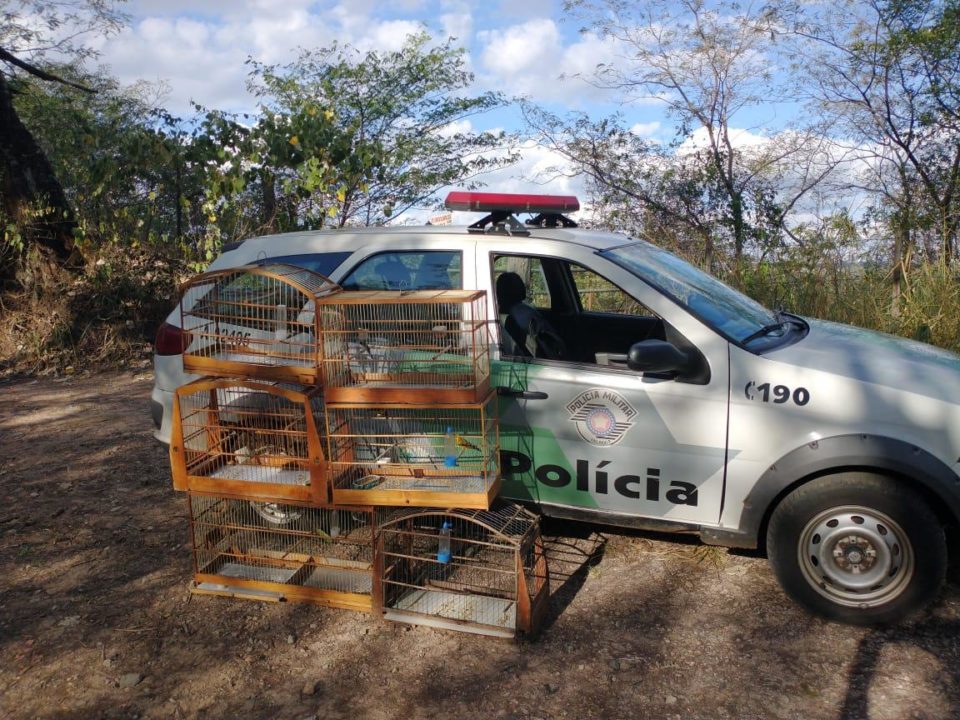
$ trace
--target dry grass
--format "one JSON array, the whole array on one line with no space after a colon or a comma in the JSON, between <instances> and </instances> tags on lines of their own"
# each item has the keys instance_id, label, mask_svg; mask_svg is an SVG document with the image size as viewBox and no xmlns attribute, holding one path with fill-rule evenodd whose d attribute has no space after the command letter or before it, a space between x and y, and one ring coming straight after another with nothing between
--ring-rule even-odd
<instances>
[{"instance_id":1,"label":"dry grass","mask_svg":"<svg viewBox=\"0 0 960 720\"><path fill-rule=\"evenodd\" d=\"M0 295L0 308L4 321L0 327L0 376L14 374L57 374L128 366L151 358L155 331L177 299L177 283L186 277L182 265L154 253L111 247L92 260L79 276L44 277L44 282L8 290Z\"/></svg>"}]
</instances>

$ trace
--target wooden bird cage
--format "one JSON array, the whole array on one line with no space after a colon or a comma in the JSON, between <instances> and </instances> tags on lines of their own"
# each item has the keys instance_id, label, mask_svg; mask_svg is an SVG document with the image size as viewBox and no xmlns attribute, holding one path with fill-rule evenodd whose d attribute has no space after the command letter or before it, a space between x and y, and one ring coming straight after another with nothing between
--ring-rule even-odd
<instances>
[{"instance_id":1,"label":"wooden bird cage","mask_svg":"<svg viewBox=\"0 0 960 720\"><path fill-rule=\"evenodd\" d=\"M457 509L444 511L418 508L398 509L380 522L377 561L385 617L390 620L503 637L514 637L519 632L535 634L546 609L549 595L549 575L536 515L513 503L500 503L494 509L483 511Z\"/></svg>"},{"instance_id":2,"label":"wooden bird cage","mask_svg":"<svg viewBox=\"0 0 960 720\"><path fill-rule=\"evenodd\" d=\"M499 446L496 393L490 392L483 402L452 405L392 404L376 405L327 403L328 460L334 502L367 505L411 505L446 508L455 507L487 509L499 490Z\"/></svg>"},{"instance_id":3,"label":"wooden bird cage","mask_svg":"<svg viewBox=\"0 0 960 720\"><path fill-rule=\"evenodd\" d=\"M374 587L375 518L371 508L319 508L271 503L190 493L188 497L194 568L193 592L255 599L301 601L370 612L376 605Z\"/></svg>"},{"instance_id":4,"label":"wooden bird cage","mask_svg":"<svg viewBox=\"0 0 960 720\"><path fill-rule=\"evenodd\" d=\"M282 264L273 264L212 271L198 275L181 287L181 327L188 333L189 343L183 354L184 370L191 374L259 378L313 384L320 382L323 352L320 329L324 315L316 309L320 300L338 292L340 287L323 276L306 269Z\"/></svg>"},{"instance_id":5,"label":"wooden bird cage","mask_svg":"<svg viewBox=\"0 0 960 720\"><path fill-rule=\"evenodd\" d=\"M485 397L490 387L490 346L485 291L443 290L418 291L369 291L343 292L324 298L319 305L324 309L328 402L406 402L414 392L418 401L443 403L476 402Z\"/></svg>"},{"instance_id":6,"label":"wooden bird cage","mask_svg":"<svg viewBox=\"0 0 960 720\"><path fill-rule=\"evenodd\" d=\"M201 379L177 388L174 397L173 420L170 454L174 489L267 500L298 501L324 504L329 502L329 484L324 452L325 417L321 389L277 383L228 379Z\"/></svg>"}]
</instances>

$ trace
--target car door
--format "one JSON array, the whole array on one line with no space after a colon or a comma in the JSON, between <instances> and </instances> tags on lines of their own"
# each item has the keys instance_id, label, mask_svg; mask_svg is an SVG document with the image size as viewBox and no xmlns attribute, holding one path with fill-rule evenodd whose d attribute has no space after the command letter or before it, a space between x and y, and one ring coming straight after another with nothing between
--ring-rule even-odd
<instances>
[{"instance_id":1,"label":"car door","mask_svg":"<svg viewBox=\"0 0 960 720\"><path fill-rule=\"evenodd\" d=\"M505 238L477 243L477 279L491 296L491 311L496 318L495 275L512 265L527 265L529 276L528 299L568 342L567 359L551 360L507 356L503 351L503 324L494 322L494 381L501 389L501 441L504 496L540 505L546 514L608 516L610 521L626 523L631 516L703 525L718 524L724 496L729 367L727 341L631 273L582 246L545 240ZM665 329L672 338L681 336L698 350L709 367L709 379L698 384L631 371L624 365L598 365L590 344L602 351L621 349ZM578 292L573 267L592 273L632 301L654 313L656 318L630 317L630 307L619 313L587 306L582 287ZM566 280L558 279L557 268L567 267Z\"/></svg>"}]
</instances>

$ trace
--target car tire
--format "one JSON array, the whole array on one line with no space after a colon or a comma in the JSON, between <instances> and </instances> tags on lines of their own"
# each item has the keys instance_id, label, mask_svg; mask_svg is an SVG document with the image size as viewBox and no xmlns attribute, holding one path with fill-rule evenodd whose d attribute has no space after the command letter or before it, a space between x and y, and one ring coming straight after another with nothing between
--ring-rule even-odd
<instances>
[{"instance_id":1,"label":"car tire","mask_svg":"<svg viewBox=\"0 0 960 720\"><path fill-rule=\"evenodd\" d=\"M898 479L862 472L849 472L817 478L799 487L782 500L771 515L767 533L767 554L776 577L787 594L806 609L832 620L855 625L896 624L934 599L944 581L947 565L947 548L943 526L922 497Z\"/></svg>"},{"instance_id":2,"label":"car tire","mask_svg":"<svg viewBox=\"0 0 960 720\"><path fill-rule=\"evenodd\" d=\"M285 505L278 503L254 501L252 500L248 502L258 516L272 525L279 526L286 526L296 521L302 516L303 512L301 509L295 506Z\"/></svg>"}]
</instances>

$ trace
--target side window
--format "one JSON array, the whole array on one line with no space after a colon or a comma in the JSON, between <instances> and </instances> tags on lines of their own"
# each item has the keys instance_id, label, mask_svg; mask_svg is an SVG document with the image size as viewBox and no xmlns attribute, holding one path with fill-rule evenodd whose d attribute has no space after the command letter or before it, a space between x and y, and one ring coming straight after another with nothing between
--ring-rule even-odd
<instances>
[{"instance_id":1,"label":"side window","mask_svg":"<svg viewBox=\"0 0 960 720\"><path fill-rule=\"evenodd\" d=\"M404 251L381 253L370 257L360 262L340 284L345 290L397 290L462 289L462 257L460 251Z\"/></svg>"},{"instance_id":2,"label":"side window","mask_svg":"<svg viewBox=\"0 0 960 720\"><path fill-rule=\"evenodd\" d=\"M584 267L574 264L570 264L571 275L579 300L581 311L588 313L607 313L636 316L651 316L655 314L607 279Z\"/></svg>"},{"instance_id":3,"label":"side window","mask_svg":"<svg viewBox=\"0 0 960 720\"><path fill-rule=\"evenodd\" d=\"M350 252L334 252L328 253L279 256L261 259L258 264L265 264L282 263L304 268L328 277L350 256Z\"/></svg>"},{"instance_id":4,"label":"side window","mask_svg":"<svg viewBox=\"0 0 960 720\"><path fill-rule=\"evenodd\" d=\"M626 355L633 344L644 339L664 339L665 325L661 318L618 286L593 270L562 258L502 255L494 257L493 268L500 325L501 353L503 357L526 357L583 364L600 364L626 370ZM526 303L517 303L521 293L526 295Z\"/></svg>"},{"instance_id":5,"label":"side window","mask_svg":"<svg viewBox=\"0 0 960 720\"><path fill-rule=\"evenodd\" d=\"M530 305L539 309L549 310L553 305L549 289L544 272L541 259L535 257L515 256L498 256L494 262L494 285L502 273L509 272L516 273L523 281L526 288L526 302Z\"/></svg>"}]
</instances>

